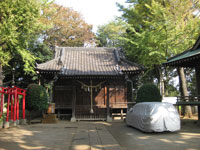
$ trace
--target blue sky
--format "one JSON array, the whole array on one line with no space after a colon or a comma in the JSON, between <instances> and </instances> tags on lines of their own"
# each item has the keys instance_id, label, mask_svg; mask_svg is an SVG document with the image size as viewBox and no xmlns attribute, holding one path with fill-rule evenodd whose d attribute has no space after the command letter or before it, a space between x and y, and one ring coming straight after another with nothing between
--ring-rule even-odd
<instances>
[{"instance_id":1,"label":"blue sky","mask_svg":"<svg viewBox=\"0 0 200 150\"><path fill-rule=\"evenodd\" d=\"M93 25L93 31L95 32L97 28L98 25L101 25L107 23L111 20L114 19L115 16L120 16L121 14L122 13L118 11L118 7L116 6L116 2L120 3L121 4L125 4L125 1L127 0L55 0L56 3L67 7L71 7L75 10L79 12L83 15L83 17L87 23Z\"/></svg>"}]
</instances>

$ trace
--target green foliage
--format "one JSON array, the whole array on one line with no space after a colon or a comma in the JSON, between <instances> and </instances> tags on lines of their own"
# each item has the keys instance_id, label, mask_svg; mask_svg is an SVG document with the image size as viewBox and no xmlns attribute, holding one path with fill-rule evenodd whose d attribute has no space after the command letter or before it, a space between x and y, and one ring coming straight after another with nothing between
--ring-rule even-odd
<instances>
[{"instance_id":1,"label":"green foliage","mask_svg":"<svg viewBox=\"0 0 200 150\"><path fill-rule=\"evenodd\" d=\"M199 15L200 1L198 0L190 1L192 0L178 0L174 1L160 0L127 0L129 6L118 5L123 14L122 18L128 23L127 34L122 39L127 43L123 45L123 49L126 50L126 53L129 59L136 62L144 65L147 70L146 71L146 78L154 81L156 77L158 84L163 80L166 84L167 82L165 81L166 77L169 82L171 79L170 73L167 73L167 69L163 68L161 64L168 58L178 54L192 47L200 33L200 20ZM149 74L151 78L147 77ZM166 86L167 88L170 86Z\"/></svg>"},{"instance_id":2,"label":"green foliage","mask_svg":"<svg viewBox=\"0 0 200 150\"><path fill-rule=\"evenodd\" d=\"M26 100L26 109L30 111L42 111L47 109L48 105L48 99L47 94L44 88L40 85L34 84L30 84L28 87L27 91Z\"/></svg>"},{"instance_id":3,"label":"green foliage","mask_svg":"<svg viewBox=\"0 0 200 150\"><path fill-rule=\"evenodd\" d=\"M2 123L6 117L7 109L7 103L5 103L3 107L3 113L1 114L0 112L0 123Z\"/></svg>"},{"instance_id":4,"label":"green foliage","mask_svg":"<svg viewBox=\"0 0 200 150\"><path fill-rule=\"evenodd\" d=\"M200 1L195 1L195 5L191 0L166 1L156 0L141 1L137 0L128 0L131 6L127 7L119 6L123 12L123 18L128 22L129 26L126 39L128 46L127 50L127 54L133 59L139 61L139 63L144 64L148 68L152 68L156 65L160 65L161 63L165 62L167 57L173 56L183 51L192 46L200 32L200 21L198 15L195 16L194 13L199 7Z\"/></svg>"},{"instance_id":5,"label":"green foliage","mask_svg":"<svg viewBox=\"0 0 200 150\"><path fill-rule=\"evenodd\" d=\"M137 97L136 101L139 102L160 102L162 98L160 94L160 92L158 88L153 84L144 84L144 85L140 87L137 93Z\"/></svg>"},{"instance_id":6,"label":"green foliage","mask_svg":"<svg viewBox=\"0 0 200 150\"><path fill-rule=\"evenodd\" d=\"M26 88L27 87L29 83L33 83L37 81L38 79L38 75L36 74L26 74L24 70L24 64L17 56L9 61L9 66L6 66L3 68L5 77L4 82L7 86L11 86L12 81L13 77L13 73L14 75L15 85ZM53 58L53 52L49 47L44 44L38 42L34 42L29 44L29 49L28 49L36 58L35 62L39 64L47 61ZM14 71L13 69L14 67Z\"/></svg>"},{"instance_id":7,"label":"green foliage","mask_svg":"<svg viewBox=\"0 0 200 150\"><path fill-rule=\"evenodd\" d=\"M34 72L34 68L35 62L36 57L30 52L28 51L28 47L30 40L32 40L38 37L38 33L43 27L39 19L41 15L41 9L47 4L47 0L29 0L27 3L27 0L5 0L1 2L0 3L0 57L0 62L2 66L8 65L8 63L11 59L16 58L21 61L23 62L24 70L27 73Z\"/></svg>"},{"instance_id":8,"label":"green foliage","mask_svg":"<svg viewBox=\"0 0 200 150\"><path fill-rule=\"evenodd\" d=\"M116 20L111 21L107 24L99 26L97 32L96 37L97 35L97 40L99 48L100 47L118 47L122 45L123 43L122 37L123 37L126 32L127 25L128 24L121 19L119 18L114 19Z\"/></svg>"}]
</instances>

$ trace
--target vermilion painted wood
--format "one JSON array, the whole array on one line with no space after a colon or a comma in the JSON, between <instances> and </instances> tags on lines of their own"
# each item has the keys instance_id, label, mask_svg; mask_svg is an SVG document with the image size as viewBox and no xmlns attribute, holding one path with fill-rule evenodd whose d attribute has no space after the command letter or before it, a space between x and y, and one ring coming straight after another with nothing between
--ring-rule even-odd
<instances>
[{"instance_id":1,"label":"vermilion painted wood","mask_svg":"<svg viewBox=\"0 0 200 150\"><path fill-rule=\"evenodd\" d=\"M16 98L17 103L17 107L16 111L17 115L16 113L17 117L17 120L19 120L19 95L17 95L17 100Z\"/></svg>"},{"instance_id":2,"label":"vermilion painted wood","mask_svg":"<svg viewBox=\"0 0 200 150\"><path fill-rule=\"evenodd\" d=\"M2 89L1 94L1 105L0 116L0 118L3 113L3 109L4 101L4 95L5 91L3 87Z\"/></svg>"},{"instance_id":3,"label":"vermilion painted wood","mask_svg":"<svg viewBox=\"0 0 200 150\"><path fill-rule=\"evenodd\" d=\"M10 93L11 97L11 119L13 122L13 95L11 94Z\"/></svg>"},{"instance_id":4,"label":"vermilion painted wood","mask_svg":"<svg viewBox=\"0 0 200 150\"><path fill-rule=\"evenodd\" d=\"M15 92L14 97L14 108L13 113L14 111L13 116L13 120L15 123L16 119L16 115L17 101L17 92Z\"/></svg>"},{"instance_id":5,"label":"vermilion painted wood","mask_svg":"<svg viewBox=\"0 0 200 150\"><path fill-rule=\"evenodd\" d=\"M23 97L23 104L22 108L23 114L23 119L25 119L25 98L26 90L19 88L15 86L15 87L12 88L8 87L7 88L1 87L0 88L1 97L0 98L0 118L3 111L4 95L7 94L8 96L7 105L6 122L9 122L9 116L10 118L10 120L16 121L16 119L19 120L19 95L22 95ZM9 115L9 111L11 111L11 115L10 117ZM11 103L11 107L10 105Z\"/></svg>"},{"instance_id":6,"label":"vermilion painted wood","mask_svg":"<svg viewBox=\"0 0 200 150\"><path fill-rule=\"evenodd\" d=\"M24 92L23 99L23 109L22 107L23 111L23 119L25 119L25 94Z\"/></svg>"},{"instance_id":7,"label":"vermilion painted wood","mask_svg":"<svg viewBox=\"0 0 200 150\"><path fill-rule=\"evenodd\" d=\"M7 109L7 113L6 122L10 121L9 120L9 108L10 102L11 94L8 94ZM6 91L9 93L10 90Z\"/></svg>"}]
</instances>

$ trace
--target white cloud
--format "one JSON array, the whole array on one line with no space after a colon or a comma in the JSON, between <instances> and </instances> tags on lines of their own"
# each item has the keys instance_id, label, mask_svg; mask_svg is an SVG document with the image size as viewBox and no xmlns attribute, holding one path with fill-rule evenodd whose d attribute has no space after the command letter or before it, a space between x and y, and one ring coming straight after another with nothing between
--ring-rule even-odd
<instances>
[{"instance_id":1,"label":"white cloud","mask_svg":"<svg viewBox=\"0 0 200 150\"><path fill-rule=\"evenodd\" d=\"M125 0L56 0L55 2L58 4L68 7L71 7L82 14L84 18L87 23L93 25L93 31L95 32L97 28L98 25L100 25L104 24L113 19L114 19L115 16L120 16L121 12L118 11L118 7L116 6L116 2L123 4L125 3Z\"/></svg>"}]
</instances>

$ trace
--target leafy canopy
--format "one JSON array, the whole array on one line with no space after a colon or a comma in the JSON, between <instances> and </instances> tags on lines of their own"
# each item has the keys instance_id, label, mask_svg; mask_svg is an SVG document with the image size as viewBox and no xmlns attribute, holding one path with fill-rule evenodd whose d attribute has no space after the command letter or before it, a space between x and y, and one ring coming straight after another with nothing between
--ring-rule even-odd
<instances>
[{"instance_id":1,"label":"leafy canopy","mask_svg":"<svg viewBox=\"0 0 200 150\"><path fill-rule=\"evenodd\" d=\"M44 31L43 37L44 39L44 43L50 46L72 46L70 47L77 46L84 46L85 42L87 42L91 41L94 37L94 36L91 30L92 30L92 26L87 24L83 19L80 13L79 13L75 11L71 8L60 6L56 4L51 4L49 8L48 6L44 11L44 16L42 22L48 26L49 24L50 26L49 30Z\"/></svg>"},{"instance_id":2,"label":"leafy canopy","mask_svg":"<svg viewBox=\"0 0 200 150\"><path fill-rule=\"evenodd\" d=\"M115 20L111 21L107 24L102 25L98 27L97 34L96 34L99 48L100 47L120 47L123 43L123 41L121 39L124 35L126 33L127 23L122 20L123 19L117 18Z\"/></svg>"},{"instance_id":3,"label":"leafy canopy","mask_svg":"<svg viewBox=\"0 0 200 150\"><path fill-rule=\"evenodd\" d=\"M27 3L27 0L5 0L0 3L0 61L1 65L8 65L9 60L16 58L19 60L23 61L24 69L25 72L34 72L34 69L33 69L36 57L29 51L28 50L29 41L36 38L37 36L38 31L43 28L43 26L40 21L39 19L41 15L41 10L46 6L47 2L47 0L29 0Z\"/></svg>"},{"instance_id":4,"label":"leafy canopy","mask_svg":"<svg viewBox=\"0 0 200 150\"><path fill-rule=\"evenodd\" d=\"M127 36L124 40L128 42L126 47L128 56L132 59L137 61L143 64L148 68L152 68L156 65L160 65L161 63L165 62L167 57L173 56L187 49L192 46L196 39L199 34L200 28L200 21L197 12L199 12L200 1L198 0L190 1L192 0L178 0L174 1L164 0L126 0L130 5L126 7L119 5L120 8L123 13L123 18L129 25L127 32Z\"/></svg>"}]
</instances>

